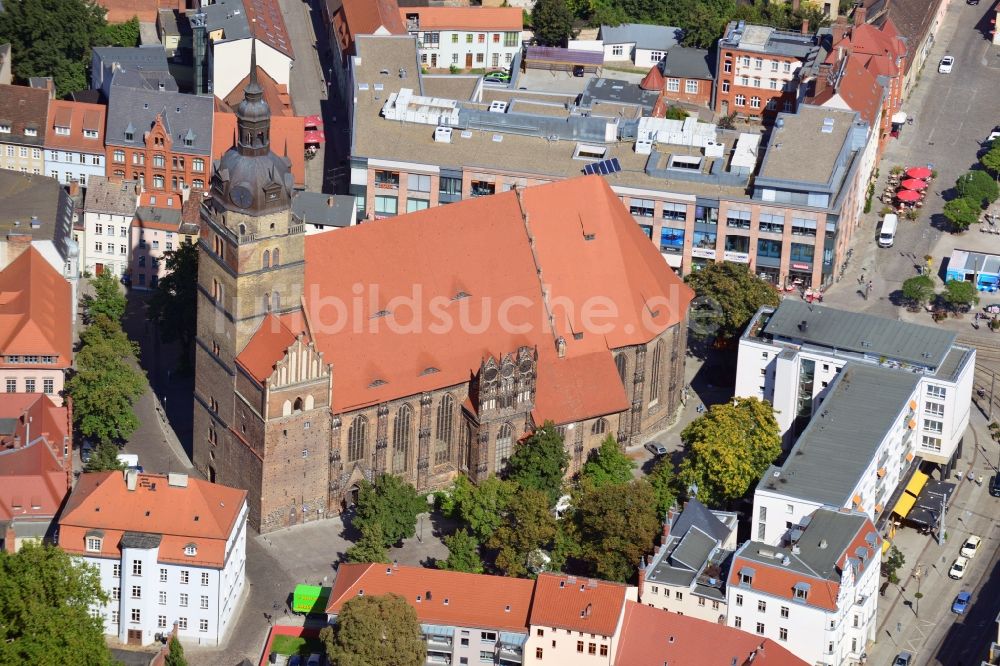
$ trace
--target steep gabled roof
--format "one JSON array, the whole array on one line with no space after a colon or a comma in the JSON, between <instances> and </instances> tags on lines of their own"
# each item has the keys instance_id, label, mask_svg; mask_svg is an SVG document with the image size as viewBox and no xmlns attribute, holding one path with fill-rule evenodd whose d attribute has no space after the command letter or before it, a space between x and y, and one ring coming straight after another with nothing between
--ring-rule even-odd
<instances>
[{"instance_id":1,"label":"steep gabled roof","mask_svg":"<svg viewBox=\"0 0 1000 666\"><path fill-rule=\"evenodd\" d=\"M609 636L613 635L621 617L630 588L626 585L599 580L553 573L542 573L536 581L534 602L532 606L529 621L532 626L550 627Z\"/></svg>"},{"instance_id":2,"label":"steep gabled roof","mask_svg":"<svg viewBox=\"0 0 1000 666\"><path fill-rule=\"evenodd\" d=\"M334 34L340 46L341 52L352 53L357 36L377 34L406 35L407 31L404 23L400 16L398 7L393 0L326 0L328 13L333 24Z\"/></svg>"},{"instance_id":3,"label":"steep gabled roof","mask_svg":"<svg viewBox=\"0 0 1000 666\"><path fill-rule=\"evenodd\" d=\"M0 367L9 366L4 357L12 355L56 356L56 362L45 367L66 368L72 363L72 326L73 309L70 283L33 247L29 247L0 272Z\"/></svg>"},{"instance_id":4,"label":"steep gabled roof","mask_svg":"<svg viewBox=\"0 0 1000 666\"><path fill-rule=\"evenodd\" d=\"M467 382L479 369L484 358L513 352L523 346L537 349L539 368L535 410L541 419L556 417L565 423L621 410L625 405L610 350L646 342L685 318L692 293L666 264L602 177L588 176L467 201L306 238L305 307L313 342L335 368L337 380L333 409L338 412ZM332 322L330 303L354 304L356 284L378 286L373 295L348 313L360 321ZM613 312L596 328L591 320L598 302ZM568 389L574 382L591 387L600 380L600 391ZM556 338L565 342L565 357L557 355ZM408 298L414 305L395 305ZM439 372L424 372L432 364Z\"/></svg>"},{"instance_id":5,"label":"steep gabled roof","mask_svg":"<svg viewBox=\"0 0 1000 666\"><path fill-rule=\"evenodd\" d=\"M296 340L296 335L283 324L279 318L269 312L262 322L257 332L240 354L236 357L236 362L261 384L272 374L275 365L284 355L285 351Z\"/></svg>"}]
</instances>

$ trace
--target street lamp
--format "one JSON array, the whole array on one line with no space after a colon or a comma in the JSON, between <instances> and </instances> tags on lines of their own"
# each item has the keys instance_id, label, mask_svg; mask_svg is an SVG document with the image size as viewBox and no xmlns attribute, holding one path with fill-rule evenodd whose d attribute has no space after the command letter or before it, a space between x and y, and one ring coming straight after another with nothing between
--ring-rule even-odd
<instances>
[{"instance_id":1,"label":"street lamp","mask_svg":"<svg viewBox=\"0 0 1000 666\"><path fill-rule=\"evenodd\" d=\"M916 604L915 605L915 613L916 617L919 617L919 601L922 597L922 593L920 591L921 581L926 571L926 566L922 564L918 564L915 568L912 575L917 580L917 591L915 595Z\"/></svg>"}]
</instances>

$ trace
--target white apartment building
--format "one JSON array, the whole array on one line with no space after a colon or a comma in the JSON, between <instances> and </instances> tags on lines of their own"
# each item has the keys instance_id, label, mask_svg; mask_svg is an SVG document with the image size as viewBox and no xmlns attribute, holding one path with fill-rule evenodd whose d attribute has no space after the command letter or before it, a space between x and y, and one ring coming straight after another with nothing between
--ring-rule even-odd
<instances>
[{"instance_id":1,"label":"white apartment building","mask_svg":"<svg viewBox=\"0 0 1000 666\"><path fill-rule=\"evenodd\" d=\"M796 541L785 547L776 547L756 541L746 542L735 554L727 583L728 625L776 642L806 662L820 666L838 666L858 663L875 637L881 540L870 520L858 512L817 509Z\"/></svg>"},{"instance_id":2,"label":"white apartment building","mask_svg":"<svg viewBox=\"0 0 1000 666\"><path fill-rule=\"evenodd\" d=\"M644 24L623 24L616 26L604 25L600 26L598 42L604 53L604 62L630 63L639 68L648 68L663 61L670 49L679 45L684 32L679 27Z\"/></svg>"},{"instance_id":3,"label":"white apartment building","mask_svg":"<svg viewBox=\"0 0 1000 666\"><path fill-rule=\"evenodd\" d=\"M45 168L48 175L67 187L74 180L84 187L95 176L103 177L105 173L105 152L104 139L106 109L104 105L79 102L68 100L53 100L49 102L45 141Z\"/></svg>"},{"instance_id":4,"label":"white apartment building","mask_svg":"<svg viewBox=\"0 0 1000 666\"><path fill-rule=\"evenodd\" d=\"M710 510L694 497L685 504L682 511L671 510L663 527L663 537L647 564L639 570L638 600L644 605L712 622L724 620L727 612L725 591L726 567L732 553L736 550L738 517L735 513Z\"/></svg>"},{"instance_id":5,"label":"white apartment building","mask_svg":"<svg viewBox=\"0 0 1000 666\"><path fill-rule=\"evenodd\" d=\"M247 503L245 491L189 478L183 474L139 474L131 470L122 472L101 472L82 475L66 506L59 524L59 546L98 570L102 587L110 599L106 605L92 609L104 618L106 633L127 644L145 645L170 632L175 622L181 642L202 645L219 645L234 617L244 588Z\"/></svg>"},{"instance_id":6,"label":"white apartment building","mask_svg":"<svg viewBox=\"0 0 1000 666\"><path fill-rule=\"evenodd\" d=\"M84 232L80 242L84 249L82 258L84 270L93 275L109 272L117 276L125 275L129 269L132 249L131 228L140 194L140 187L137 182L101 177L92 177L88 184L84 207Z\"/></svg>"},{"instance_id":7,"label":"white apartment building","mask_svg":"<svg viewBox=\"0 0 1000 666\"><path fill-rule=\"evenodd\" d=\"M508 69L522 46L523 11L515 7L406 7L398 9L408 32L417 37L420 65L432 69L447 69L453 67L461 69Z\"/></svg>"},{"instance_id":8,"label":"white apartment building","mask_svg":"<svg viewBox=\"0 0 1000 666\"><path fill-rule=\"evenodd\" d=\"M962 440L968 425L976 350L956 345L956 334L945 330L807 303L786 298L777 309L764 307L753 319L740 340L737 368L736 396L757 397L772 402L786 444L790 444L816 414L837 373L850 361L876 368L894 369L909 373L917 380L912 429L916 431L915 453L923 459L949 468L961 453ZM878 400L879 387L871 387L872 400Z\"/></svg>"}]
</instances>

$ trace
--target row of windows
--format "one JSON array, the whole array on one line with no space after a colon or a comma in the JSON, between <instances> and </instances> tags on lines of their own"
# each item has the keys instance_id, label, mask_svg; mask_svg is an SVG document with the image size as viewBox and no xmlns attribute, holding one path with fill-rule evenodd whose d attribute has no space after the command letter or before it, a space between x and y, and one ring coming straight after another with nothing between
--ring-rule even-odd
<instances>
[{"instance_id":1,"label":"row of windows","mask_svg":"<svg viewBox=\"0 0 1000 666\"><path fill-rule=\"evenodd\" d=\"M422 65L429 65L433 67L439 66L437 55L436 53L421 53L420 57ZM495 68L501 66L501 53L492 53L490 56L490 65ZM513 53L502 54L502 62L508 66L512 63L513 57ZM460 65L461 61L459 53L452 53L450 65ZM481 53L475 53L475 63L482 65L485 63L485 54ZM470 63L473 57L473 53L467 53L465 62Z\"/></svg>"},{"instance_id":2,"label":"row of windows","mask_svg":"<svg viewBox=\"0 0 1000 666\"><path fill-rule=\"evenodd\" d=\"M116 229L118 229L119 236L124 238L128 236L128 225L117 228L113 225L109 225L106 227L101 223L95 223L95 234L98 235L116 236Z\"/></svg>"},{"instance_id":3,"label":"row of windows","mask_svg":"<svg viewBox=\"0 0 1000 666\"><path fill-rule=\"evenodd\" d=\"M130 619L132 623L141 623L141 609L131 609L130 614ZM178 617L177 622L178 630L188 630L188 619L185 617ZM157 615L157 628L167 628L167 617L164 615ZM209 630L209 621L206 619L199 619L199 631L206 632ZM111 624L118 624L120 618L118 610L111 610Z\"/></svg>"},{"instance_id":4,"label":"row of windows","mask_svg":"<svg viewBox=\"0 0 1000 666\"><path fill-rule=\"evenodd\" d=\"M78 153L65 152L61 153L58 151L48 151L47 159L51 161L60 161L70 163L77 162L81 164L86 164L88 155L91 158L90 163L93 165L101 165L103 156L98 154ZM60 155L62 155L62 159L60 160Z\"/></svg>"},{"instance_id":5,"label":"row of windows","mask_svg":"<svg viewBox=\"0 0 1000 666\"><path fill-rule=\"evenodd\" d=\"M204 172L205 168L205 160L202 158L193 158L191 163L192 171L197 172ZM154 154L152 161L154 168L166 168L166 159L165 155L159 154ZM126 151L118 149L113 152L112 158L113 162L121 164L126 162ZM171 161L173 169L185 169L185 158L182 156L172 156ZM132 164L140 166L145 164L145 154L141 152L132 152Z\"/></svg>"},{"instance_id":6,"label":"row of windows","mask_svg":"<svg viewBox=\"0 0 1000 666\"><path fill-rule=\"evenodd\" d=\"M756 70L763 70L766 68L775 73L780 70L787 74L792 73L792 63L769 60L765 61L763 58L757 57L753 59L753 68ZM733 63L731 54L727 54L724 64L724 72L732 73ZM741 67L751 67L751 59L748 55L740 58Z\"/></svg>"},{"instance_id":7,"label":"row of windows","mask_svg":"<svg viewBox=\"0 0 1000 666\"><path fill-rule=\"evenodd\" d=\"M19 147L16 155L22 158L27 158L29 155L29 149L26 147ZM32 158L37 160L42 158L42 154L41 150L36 148L37 149L32 149L30 154ZM7 157L15 157L15 147L8 144L6 152Z\"/></svg>"},{"instance_id":8,"label":"row of windows","mask_svg":"<svg viewBox=\"0 0 1000 666\"><path fill-rule=\"evenodd\" d=\"M781 627L779 630L779 640L784 641L788 641L788 632L787 628ZM765 632L765 624L757 621L755 631L759 635L763 635ZM734 626L737 628L742 628L742 618L739 616L734 616Z\"/></svg>"},{"instance_id":9,"label":"row of windows","mask_svg":"<svg viewBox=\"0 0 1000 666\"><path fill-rule=\"evenodd\" d=\"M26 364L55 364L58 358L57 356L47 355L7 355L4 357L6 363L15 364L25 363Z\"/></svg>"},{"instance_id":10,"label":"row of windows","mask_svg":"<svg viewBox=\"0 0 1000 666\"><path fill-rule=\"evenodd\" d=\"M94 251L101 253L105 252L108 254L115 254L115 245L112 243L108 243L105 251L105 245L101 242L94 242ZM119 247L119 254L124 255L128 255L128 246L122 243Z\"/></svg>"},{"instance_id":11,"label":"row of windows","mask_svg":"<svg viewBox=\"0 0 1000 666\"><path fill-rule=\"evenodd\" d=\"M685 94L697 94L699 91L699 81L692 79L685 79ZM674 78L668 78L666 81L666 90L669 92L680 92L680 79Z\"/></svg>"},{"instance_id":12,"label":"row of windows","mask_svg":"<svg viewBox=\"0 0 1000 666\"><path fill-rule=\"evenodd\" d=\"M176 191L186 186L184 178L174 176L171 180L172 189ZM154 175L152 180L153 186L158 189L163 189L165 186L165 178L161 175ZM196 190L200 190L204 189L204 179L193 179L191 187ZM133 177L138 180L141 186L145 184L145 175L140 172L136 172ZM126 172L122 169L116 169L113 174L117 178L126 179Z\"/></svg>"},{"instance_id":13,"label":"row of windows","mask_svg":"<svg viewBox=\"0 0 1000 666\"><path fill-rule=\"evenodd\" d=\"M36 393L37 383L35 378L24 378L24 393ZM47 378L42 380L42 393L49 395L54 394L54 380ZM16 378L6 378L5 383L5 389L7 393L16 393L18 388L18 382Z\"/></svg>"},{"instance_id":14,"label":"row of windows","mask_svg":"<svg viewBox=\"0 0 1000 666\"><path fill-rule=\"evenodd\" d=\"M490 41L495 44L500 44L502 39L504 47L516 47L520 45L520 33L516 31L501 33L494 33L490 34ZM440 32L427 32L420 34L420 41L422 46L435 46L440 44ZM465 44L470 44L474 43L485 44L487 40L487 33L466 33L464 40ZM460 36L458 32L452 32L450 36L451 43L456 44L460 42Z\"/></svg>"}]
</instances>

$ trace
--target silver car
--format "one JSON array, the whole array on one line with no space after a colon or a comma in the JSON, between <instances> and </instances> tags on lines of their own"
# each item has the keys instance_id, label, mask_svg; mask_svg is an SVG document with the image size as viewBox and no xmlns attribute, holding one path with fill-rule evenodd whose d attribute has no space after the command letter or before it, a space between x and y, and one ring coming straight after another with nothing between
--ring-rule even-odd
<instances>
[{"instance_id":1,"label":"silver car","mask_svg":"<svg viewBox=\"0 0 1000 666\"><path fill-rule=\"evenodd\" d=\"M655 456L661 456L667 454L667 448L663 445L657 442L649 442L645 444L645 449L647 450Z\"/></svg>"}]
</instances>

